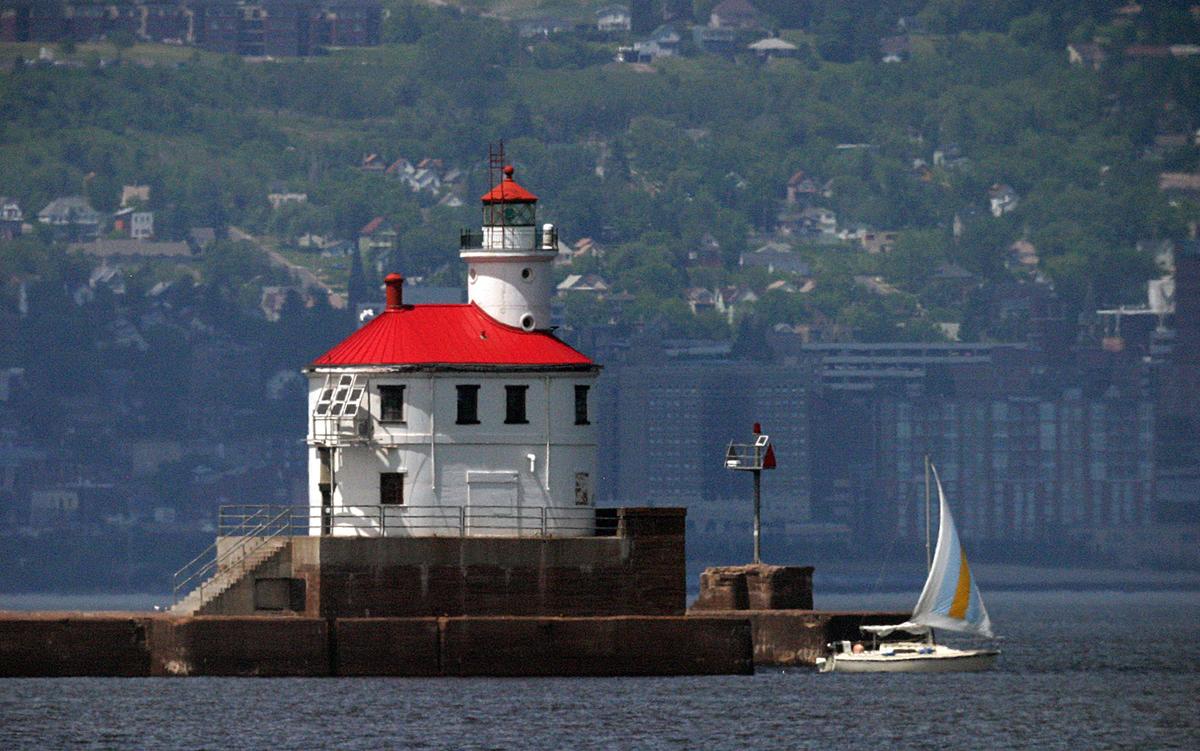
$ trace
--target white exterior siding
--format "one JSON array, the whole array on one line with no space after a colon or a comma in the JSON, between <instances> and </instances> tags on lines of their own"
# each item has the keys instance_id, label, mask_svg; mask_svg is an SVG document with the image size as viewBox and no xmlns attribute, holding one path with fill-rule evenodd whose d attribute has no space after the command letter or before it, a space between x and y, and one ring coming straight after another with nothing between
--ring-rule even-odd
<instances>
[{"instance_id":1,"label":"white exterior siding","mask_svg":"<svg viewBox=\"0 0 1200 751\"><path fill-rule=\"evenodd\" d=\"M543 514L547 531L590 532L594 488L587 487L587 506L577 505L577 476L586 475L586 485L594 484L596 476L596 439L593 425L575 425L575 385L595 386L592 373L371 373L369 377L364 407L369 410L372 430L368 441L333 448L335 485L331 501L338 517L332 534L379 534L380 472L403 472L404 504L387 507L387 534L458 534L464 520L469 534L526 535L541 529ZM320 449L310 421L310 500L312 532L321 531ZM403 385L405 408L403 423L381 423L379 385ZM457 425L457 385L479 385L478 424ZM506 390L506 385L526 385L526 424L506 424ZM309 414L313 413L327 370L310 373ZM335 371L367 373L369 369L340 368ZM511 506L510 511L483 507Z\"/></svg>"}]
</instances>

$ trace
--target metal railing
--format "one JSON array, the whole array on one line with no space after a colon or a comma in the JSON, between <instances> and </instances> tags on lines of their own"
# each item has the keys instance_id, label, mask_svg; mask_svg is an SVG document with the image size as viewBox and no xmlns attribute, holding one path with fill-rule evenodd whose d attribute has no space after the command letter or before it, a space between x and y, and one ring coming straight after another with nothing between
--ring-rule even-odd
<instances>
[{"instance_id":1,"label":"metal railing","mask_svg":"<svg viewBox=\"0 0 1200 751\"><path fill-rule=\"evenodd\" d=\"M210 583L214 575L222 571L240 566L254 554L268 544L271 540L289 533L291 511L290 507L259 506L255 512L245 516L242 521L241 539L221 553L218 547L220 540L216 541L175 573L173 577L173 603L179 603L181 592L187 593L190 586L198 588L199 601L203 604L204 590Z\"/></svg>"},{"instance_id":2,"label":"metal railing","mask_svg":"<svg viewBox=\"0 0 1200 751\"><path fill-rule=\"evenodd\" d=\"M266 517L280 528L271 535L310 536L425 536L567 537L610 536L616 533L618 518L604 509L491 506L420 506L379 504L361 506L316 508L305 506L243 505L223 505L219 509L218 534L227 537L246 537L266 534L260 521Z\"/></svg>"},{"instance_id":3,"label":"metal railing","mask_svg":"<svg viewBox=\"0 0 1200 751\"><path fill-rule=\"evenodd\" d=\"M481 249L484 245L485 236L483 231L471 229L460 229L460 249L466 250ZM558 240L557 228L551 229L548 242L544 228L538 226L534 231L534 247L540 249L547 244L556 248Z\"/></svg>"}]
</instances>

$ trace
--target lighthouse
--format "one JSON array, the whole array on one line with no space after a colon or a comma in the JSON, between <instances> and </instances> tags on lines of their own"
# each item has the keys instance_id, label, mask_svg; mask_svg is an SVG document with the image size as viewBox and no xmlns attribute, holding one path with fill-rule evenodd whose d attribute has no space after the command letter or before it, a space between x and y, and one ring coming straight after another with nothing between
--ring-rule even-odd
<instances>
[{"instance_id":1,"label":"lighthouse","mask_svg":"<svg viewBox=\"0 0 1200 751\"><path fill-rule=\"evenodd\" d=\"M482 197L482 232L464 232L459 255L468 267L468 304L411 305L404 302L404 278L397 273L386 276L386 308L382 313L312 362L304 371L308 378L309 533L337 536L544 536L588 534L594 529L593 486L596 474L596 441L591 402L599 365L555 337L550 329L551 263L558 247L553 226L536 224L537 197L516 182L512 166L505 166L497 184Z\"/></svg>"}]
</instances>

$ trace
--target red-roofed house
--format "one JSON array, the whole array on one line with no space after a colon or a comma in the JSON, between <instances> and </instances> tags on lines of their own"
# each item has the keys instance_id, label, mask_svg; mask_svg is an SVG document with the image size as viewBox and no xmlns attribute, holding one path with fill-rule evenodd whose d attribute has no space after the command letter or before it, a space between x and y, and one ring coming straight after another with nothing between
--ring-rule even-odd
<instances>
[{"instance_id":1,"label":"red-roofed house","mask_svg":"<svg viewBox=\"0 0 1200 751\"><path fill-rule=\"evenodd\" d=\"M588 403L600 366L555 337L550 329L551 265L557 250L553 226L536 227L536 196L517 184L510 166L501 181L482 198L482 233L464 233L460 256L468 265L468 304L411 305L404 302L402 277L395 273L386 277L387 305L384 311L310 364L306 370L309 380L309 478L312 527L316 533L346 536L413 536L461 533L511 537L530 533L576 535L594 528L593 484L596 476L596 438Z\"/></svg>"},{"instance_id":2,"label":"red-roofed house","mask_svg":"<svg viewBox=\"0 0 1200 751\"><path fill-rule=\"evenodd\" d=\"M363 252L374 251L383 251L396 249L398 240L398 234L395 227L385 221L384 217L376 217L360 229L358 244L359 250Z\"/></svg>"}]
</instances>

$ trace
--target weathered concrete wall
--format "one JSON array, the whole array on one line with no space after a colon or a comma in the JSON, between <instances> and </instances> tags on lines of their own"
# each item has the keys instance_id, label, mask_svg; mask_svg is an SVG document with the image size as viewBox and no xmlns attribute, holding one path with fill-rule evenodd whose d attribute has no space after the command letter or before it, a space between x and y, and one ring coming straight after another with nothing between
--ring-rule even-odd
<instances>
[{"instance_id":1,"label":"weathered concrete wall","mask_svg":"<svg viewBox=\"0 0 1200 751\"><path fill-rule=\"evenodd\" d=\"M340 619L335 622L335 645L333 659L334 671L338 676L435 676L442 675L440 657L441 632L438 618L370 618L366 619Z\"/></svg>"},{"instance_id":2,"label":"weathered concrete wall","mask_svg":"<svg viewBox=\"0 0 1200 751\"><path fill-rule=\"evenodd\" d=\"M458 616L548 616L683 615L686 603L684 509L619 509L616 537L543 538L354 538L332 537L293 538L290 556L291 576L305 581L307 615L335 618Z\"/></svg>"},{"instance_id":3,"label":"weathered concrete wall","mask_svg":"<svg viewBox=\"0 0 1200 751\"><path fill-rule=\"evenodd\" d=\"M732 674L753 672L751 625L745 618L655 617L553 618L489 617L324 620L289 616L208 617L20 615L0 614L0 676L326 676L330 675L445 676L557 676Z\"/></svg>"},{"instance_id":4,"label":"weathered concrete wall","mask_svg":"<svg viewBox=\"0 0 1200 751\"><path fill-rule=\"evenodd\" d=\"M746 565L711 567L701 573L699 596L691 609L696 611L723 610L811 610L813 604L812 581L813 567L746 564Z\"/></svg>"},{"instance_id":5,"label":"weathered concrete wall","mask_svg":"<svg viewBox=\"0 0 1200 751\"><path fill-rule=\"evenodd\" d=\"M444 674L462 676L625 676L727 674L748 674L753 672L751 632L746 620L690 618L620 617L597 619L543 618L498 618L452 618L444 620L442 661Z\"/></svg>"},{"instance_id":6,"label":"weathered concrete wall","mask_svg":"<svg viewBox=\"0 0 1200 751\"><path fill-rule=\"evenodd\" d=\"M183 617L172 622L170 631L154 638L153 675L269 676L330 676L330 642L327 621L313 618L237 616L233 617Z\"/></svg>"},{"instance_id":7,"label":"weathered concrete wall","mask_svg":"<svg viewBox=\"0 0 1200 751\"><path fill-rule=\"evenodd\" d=\"M151 661L147 635L154 617L116 614L0 614L0 677L37 676L140 676L149 674Z\"/></svg>"},{"instance_id":8,"label":"weathered concrete wall","mask_svg":"<svg viewBox=\"0 0 1200 751\"><path fill-rule=\"evenodd\" d=\"M754 664L762 666L814 666L817 658L824 655L829 642L845 639L862 640L859 626L902 622L909 617L908 613L856 612L838 612L803 610L693 610L688 615L704 618L748 619L751 625L754 648Z\"/></svg>"}]
</instances>

